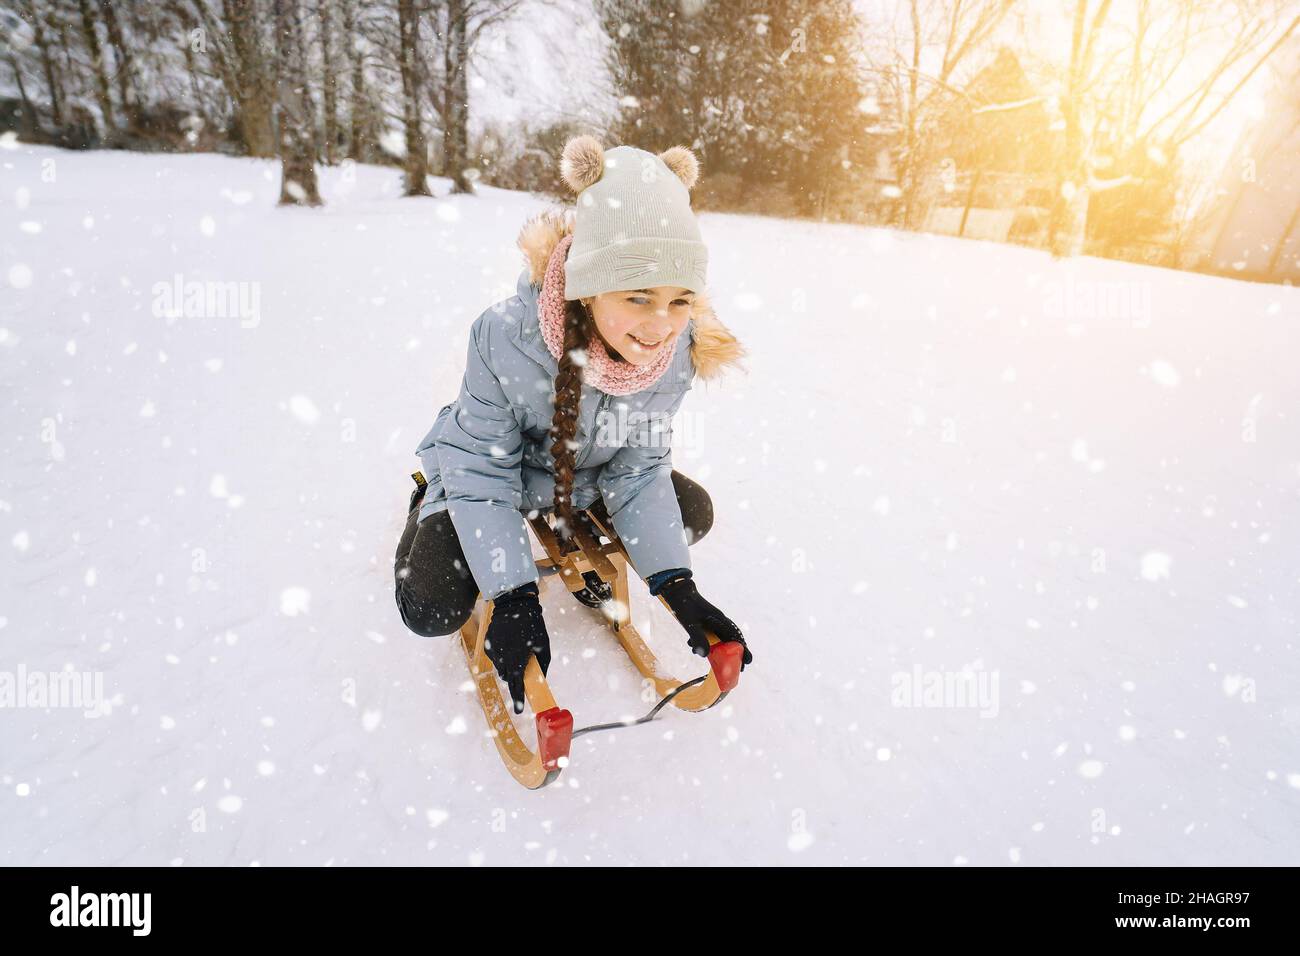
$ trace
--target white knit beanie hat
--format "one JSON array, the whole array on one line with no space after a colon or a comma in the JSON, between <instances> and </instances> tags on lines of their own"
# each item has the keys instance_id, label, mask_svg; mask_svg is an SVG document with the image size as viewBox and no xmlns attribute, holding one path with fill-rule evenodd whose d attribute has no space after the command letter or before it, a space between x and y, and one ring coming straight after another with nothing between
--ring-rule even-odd
<instances>
[{"instance_id":1,"label":"white knit beanie hat","mask_svg":"<svg viewBox=\"0 0 1300 956\"><path fill-rule=\"evenodd\" d=\"M677 145L657 155L628 145L604 150L594 136L584 135L571 139L563 149L561 176L577 195L572 243L565 264L565 298L570 300L611 291L668 286L700 292L705 286L708 257L688 195L698 178L700 164L688 148Z\"/></svg>"}]
</instances>

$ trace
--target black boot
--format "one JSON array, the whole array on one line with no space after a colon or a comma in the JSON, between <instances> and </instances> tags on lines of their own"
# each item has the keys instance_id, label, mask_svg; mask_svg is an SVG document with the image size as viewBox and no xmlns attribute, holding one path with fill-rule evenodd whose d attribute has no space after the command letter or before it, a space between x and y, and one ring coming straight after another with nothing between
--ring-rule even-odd
<instances>
[{"instance_id":1,"label":"black boot","mask_svg":"<svg viewBox=\"0 0 1300 956\"><path fill-rule=\"evenodd\" d=\"M577 591L571 592L578 601L588 607L600 609L613 600L612 586L602 580L595 571L587 571L582 574L587 586ZM577 521L593 539L599 541L599 533L588 511L582 510L575 515Z\"/></svg>"},{"instance_id":2,"label":"black boot","mask_svg":"<svg viewBox=\"0 0 1300 956\"><path fill-rule=\"evenodd\" d=\"M595 571L589 571L582 573L587 585L578 591L571 592L578 601L588 607L596 609L600 609L608 602L613 600L612 586L600 579Z\"/></svg>"}]
</instances>

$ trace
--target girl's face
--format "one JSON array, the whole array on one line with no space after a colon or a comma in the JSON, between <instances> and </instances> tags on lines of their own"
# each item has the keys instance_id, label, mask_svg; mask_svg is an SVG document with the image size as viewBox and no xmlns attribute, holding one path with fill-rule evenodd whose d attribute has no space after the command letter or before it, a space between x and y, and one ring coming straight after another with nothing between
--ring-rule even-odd
<instances>
[{"instance_id":1,"label":"girl's face","mask_svg":"<svg viewBox=\"0 0 1300 956\"><path fill-rule=\"evenodd\" d=\"M638 366L650 363L665 349L672 349L677 338L686 326L695 294L685 289L663 286L648 289L608 292L581 300L589 308L604 344L614 357Z\"/></svg>"}]
</instances>

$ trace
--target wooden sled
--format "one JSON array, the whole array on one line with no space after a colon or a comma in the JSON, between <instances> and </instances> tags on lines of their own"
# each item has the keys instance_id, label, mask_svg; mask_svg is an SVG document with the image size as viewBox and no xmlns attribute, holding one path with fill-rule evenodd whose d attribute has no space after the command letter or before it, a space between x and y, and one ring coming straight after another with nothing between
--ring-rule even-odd
<instances>
[{"instance_id":1,"label":"wooden sled","mask_svg":"<svg viewBox=\"0 0 1300 956\"><path fill-rule=\"evenodd\" d=\"M518 733L511 717L510 702L503 696L494 666L482 649L494 602L480 600L459 635L481 707L504 765L521 785L536 790L556 780L567 763L573 734L573 714L557 705L535 656L530 658L525 674L525 695L536 726L536 746L531 749ZM615 615L604 617L640 674L652 681L659 696L666 697L684 683L666 672L631 623L629 576L633 572L625 548L615 532L587 512L592 524L609 543L602 544L580 523L572 550L561 554L558 536L543 515L528 520L546 556L535 561L541 572L559 575L571 592L585 588L584 571L595 571L613 590ZM673 696L671 702L682 711L701 711L716 705L739 683L743 645L723 642L710 634L709 672L704 679Z\"/></svg>"}]
</instances>

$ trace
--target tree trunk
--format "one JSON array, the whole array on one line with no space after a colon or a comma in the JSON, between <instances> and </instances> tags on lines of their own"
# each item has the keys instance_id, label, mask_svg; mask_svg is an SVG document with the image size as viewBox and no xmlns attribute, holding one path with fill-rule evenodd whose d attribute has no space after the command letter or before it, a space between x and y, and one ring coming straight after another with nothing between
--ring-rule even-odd
<instances>
[{"instance_id":1,"label":"tree trunk","mask_svg":"<svg viewBox=\"0 0 1300 956\"><path fill-rule=\"evenodd\" d=\"M406 151L404 183L404 196L432 196L427 183L428 169L427 146L421 123L420 99L423 86L421 75L418 46L419 30L419 17L415 9L414 0L398 0L400 36L400 68L403 92Z\"/></svg>"},{"instance_id":2,"label":"tree trunk","mask_svg":"<svg viewBox=\"0 0 1300 956\"><path fill-rule=\"evenodd\" d=\"M268 157L277 155L274 122L274 101L270 91L268 54L264 51L254 0L224 0L231 40L235 55L234 96L238 104L240 134L249 156Z\"/></svg>"},{"instance_id":3,"label":"tree trunk","mask_svg":"<svg viewBox=\"0 0 1300 956\"><path fill-rule=\"evenodd\" d=\"M277 47L281 60L278 75L278 120L282 181L279 205L321 205L314 165L315 155L311 128L311 112L303 53L301 13L298 0L275 0Z\"/></svg>"},{"instance_id":4,"label":"tree trunk","mask_svg":"<svg viewBox=\"0 0 1300 956\"><path fill-rule=\"evenodd\" d=\"M366 96L363 54L358 45L360 34L356 19L355 0L345 0L343 7L343 28L345 41L343 46L351 78L348 134L346 155L357 162L367 162L370 154L368 146L369 127L368 116L369 111Z\"/></svg>"},{"instance_id":5,"label":"tree trunk","mask_svg":"<svg viewBox=\"0 0 1300 956\"><path fill-rule=\"evenodd\" d=\"M95 16L89 0L79 0L80 19L83 38L90 56L96 87L96 94L105 127L105 134L110 136L116 126L108 78L105 71L102 51L97 34Z\"/></svg>"},{"instance_id":6,"label":"tree trunk","mask_svg":"<svg viewBox=\"0 0 1300 956\"><path fill-rule=\"evenodd\" d=\"M453 180L452 193L473 193L473 184L466 174L468 163L468 61L469 55L467 38L469 14L465 0L448 0L448 35L445 61L447 65L446 85L447 95L444 117L444 174Z\"/></svg>"},{"instance_id":7,"label":"tree trunk","mask_svg":"<svg viewBox=\"0 0 1300 956\"><path fill-rule=\"evenodd\" d=\"M1064 166L1058 176L1051 216L1050 252L1056 257L1081 255L1084 246L1089 200L1089 164L1078 100L1071 95L1062 105L1065 116Z\"/></svg>"},{"instance_id":8,"label":"tree trunk","mask_svg":"<svg viewBox=\"0 0 1300 956\"><path fill-rule=\"evenodd\" d=\"M124 122L128 128L134 125L136 111L139 107L139 97L134 80L134 66L129 48L125 42L113 0L102 0L100 7L103 13L109 39L114 51L117 66L116 77Z\"/></svg>"},{"instance_id":9,"label":"tree trunk","mask_svg":"<svg viewBox=\"0 0 1300 956\"><path fill-rule=\"evenodd\" d=\"M312 92L307 66L309 62L308 48L306 40L306 26L303 20L303 10L301 5L305 5L306 0L294 0L293 9L295 16L295 40L297 44L298 62L301 66L301 88L304 111L304 129L309 139L313 162L318 161L323 154L320 141L320 129L317 119L316 102Z\"/></svg>"},{"instance_id":10,"label":"tree trunk","mask_svg":"<svg viewBox=\"0 0 1300 956\"><path fill-rule=\"evenodd\" d=\"M324 156L326 164L333 165L337 162L338 120L337 111L336 65L332 43L332 20L329 0L318 0L317 7L320 26L323 80L322 86L324 119Z\"/></svg>"},{"instance_id":11,"label":"tree trunk","mask_svg":"<svg viewBox=\"0 0 1300 956\"><path fill-rule=\"evenodd\" d=\"M29 140L34 139L38 131L37 115L35 109L28 96L24 84L20 65L11 52L5 56L14 75L22 106L22 113L19 125L19 130L23 138Z\"/></svg>"},{"instance_id":12,"label":"tree trunk","mask_svg":"<svg viewBox=\"0 0 1300 956\"><path fill-rule=\"evenodd\" d=\"M62 128L65 122L63 108L64 96L56 62L50 50L50 45L45 32L42 15L30 2L25 5L26 16L33 28L34 40L40 54L44 74L51 102L51 117L55 130Z\"/></svg>"},{"instance_id":13,"label":"tree trunk","mask_svg":"<svg viewBox=\"0 0 1300 956\"><path fill-rule=\"evenodd\" d=\"M352 65L352 76L350 124L348 151L349 157L358 162L368 162L372 154L370 131L372 126L371 113L365 82L364 67L361 57L357 55Z\"/></svg>"},{"instance_id":14,"label":"tree trunk","mask_svg":"<svg viewBox=\"0 0 1300 956\"><path fill-rule=\"evenodd\" d=\"M1065 125L1064 155L1056 183L1056 190L1050 220L1049 248L1053 256L1074 256L1082 253L1085 245L1090 189L1092 152L1085 127L1085 91L1091 72L1095 35L1100 29L1110 7L1110 0L1102 0L1089 25L1088 18L1089 0L1075 0L1070 56L1065 94L1060 105Z\"/></svg>"},{"instance_id":15,"label":"tree trunk","mask_svg":"<svg viewBox=\"0 0 1300 956\"><path fill-rule=\"evenodd\" d=\"M1055 235L1052 250L1053 256L1064 257L1073 257L1081 255L1085 252L1087 221L1089 208L1090 192L1086 182L1077 186L1073 195L1063 201L1063 216L1060 228Z\"/></svg>"},{"instance_id":16,"label":"tree trunk","mask_svg":"<svg viewBox=\"0 0 1300 956\"><path fill-rule=\"evenodd\" d=\"M916 207L916 192L918 188L919 140L917 127L919 103L919 77L923 43L920 14L917 0L910 0L910 16L912 35L912 55L907 84L906 105L906 124L903 150L899 166L899 183L903 193L901 208L901 225L906 229L915 229Z\"/></svg>"}]
</instances>

